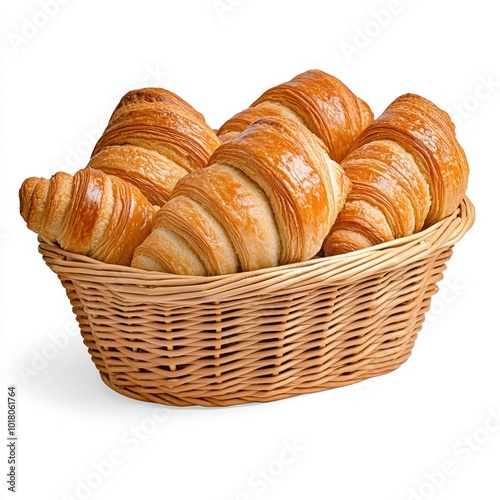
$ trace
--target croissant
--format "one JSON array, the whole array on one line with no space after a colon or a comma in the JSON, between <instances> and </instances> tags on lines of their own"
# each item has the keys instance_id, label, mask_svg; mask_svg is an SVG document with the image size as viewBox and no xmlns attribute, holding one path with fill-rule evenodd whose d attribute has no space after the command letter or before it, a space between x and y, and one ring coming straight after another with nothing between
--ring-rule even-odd
<instances>
[{"instance_id":1,"label":"croissant","mask_svg":"<svg viewBox=\"0 0 500 500\"><path fill-rule=\"evenodd\" d=\"M20 212L28 227L46 240L58 244L65 250L92 257L101 261L113 264L130 265L134 250L151 231L153 215L156 209L136 187L119 178L91 168L85 168L80 170L73 176L64 172L58 172L49 179L33 177L26 179L19 190Z\"/></svg>"},{"instance_id":2,"label":"croissant","mask_svg":"<svg viewBox=\"0 0 500 500\"><path fill-rule=\"evenodd\" d=\"M305 125L324 142L332 159L338 162L342 160L356 138L367 125L373 121L373 114L367 103L358 97L343 83L338 79L320 70L310 70L295 76L292 80L278 85L266 91L247 109L242 111L224 123L218 130L219 138L223 141L231 139L259 117L267 116L286 117L297 121Z\"/></svg>"},{"instance_id":3,"label":"croissant","mask_svg":"<svg viewBox=\"0 0 500 500\"><path fill-rule=\"evenodd\" d=\"M189 275L215 275L257 269L306 260L317 254L346 197L350 183L339 165L329 158L324 144L305 127L295 121L273 117L265 117L257 120L236 137L223 143L212 155L206 167L190 173L177 183L170 199L155 215L153 231L135 251L131 266L144 269Z\"/></svg>"},{"instance_id":4,"label":"croissant","mask_svg":"<svg viewBox=\"0 0 500 500\"><path fill-rule=\"evenodd\" d=\"M465 194L468 182L469 168L465 154L456 137L454 125L449 115L429 100L414 94L405 94L395 99L374 122L362 132L341 164L352 183L352 187L345 204L323 245L324 254L329 255L344 253L412 234L439 221L448 216L458 207Z\"/></svg>"},{"instance_id":5,"label":"croissant","mask_svg":"<svg viewBox=\"0 0 500 500\"><path fill-rule=\"evenodd\" d=\"M215 133L207 124L202 114L177 95L167 90L159 88L145 88L131 91L124 95L113 112L106 128L94 148L88 166L122 178L137 186L153 204L161 206L170 196L177 181L189 172L205 166L211 154L221 142Z\"/></svg>"}]
</instances>

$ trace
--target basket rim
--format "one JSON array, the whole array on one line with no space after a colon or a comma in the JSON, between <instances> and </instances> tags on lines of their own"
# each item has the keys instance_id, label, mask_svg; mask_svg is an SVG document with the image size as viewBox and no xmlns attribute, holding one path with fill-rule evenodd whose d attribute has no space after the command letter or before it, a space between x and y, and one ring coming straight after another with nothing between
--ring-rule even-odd
<instances>
[{"instance_id":1,"label":"basket rim","mask_svg":"<svg viewBox=\"0 0 500 500\"><path fill-rule=\"evenodd\" d=\"M420 258L422 254L440 247L452 246L464 236L475 222L475 207L466 195L456 210L448 217L417 233L363 249L339 255L324 257L315 257L310 260L261 269L214 276L198 276L178 275L165 272L144 270L123 265L105 263L84 255L71 252L63 249L56 244L38 237L39 251L46 261L50 255L57 255L58 264L51 264L50 267L64 266L65 271L75 267L81 273L89 272L89 278L98 272L100 277L118 278L123 280L124 276L128 279L142 283L146 282L150 285L164 285L166 281L171 286L181 285L188 286L198 285L205 286L213 284L219 286L225 282L243 281L255 278L261 280L267 278L333 269L347 273L355 269L355 274L359 278L361 274L373 274L379 267L386 267L391 264L395 265L403 261L409 263Z\"/></svg>"}]
</instances>

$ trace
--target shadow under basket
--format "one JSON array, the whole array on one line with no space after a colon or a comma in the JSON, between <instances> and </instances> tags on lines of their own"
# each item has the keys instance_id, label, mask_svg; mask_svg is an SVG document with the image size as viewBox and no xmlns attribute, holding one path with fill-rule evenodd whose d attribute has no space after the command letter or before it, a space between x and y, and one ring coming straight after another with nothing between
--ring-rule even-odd
<instances>
[{"instance_id":1,"label":"shadow under basket","mask_svg":"<svg viewBox=\"0 0 500 500\"><path fill-rule=\"evenodd\" d=\"M107 264L63 250L55 245L40 241L39 250L48 266L58 275L69 297L86 346L104 382L118 393L135 399L176 406L222 406L269 401L339 387L393 371L408 359L454 245L474 223L474 208L467 197L450 217L415 235L340 256L317 258L306 262L249 272L211 277L180 276Z\"/></svg>"}]
</instances>

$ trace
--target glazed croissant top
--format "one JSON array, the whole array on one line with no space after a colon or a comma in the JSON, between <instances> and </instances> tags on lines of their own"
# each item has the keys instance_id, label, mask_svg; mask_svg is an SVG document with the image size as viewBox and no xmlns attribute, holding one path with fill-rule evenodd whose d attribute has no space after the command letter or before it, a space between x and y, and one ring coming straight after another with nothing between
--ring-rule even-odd
<instances>
[{"instance_id":1,"label":"glazed croissant top","mask_svg":"<svg viewBox=\"0 0 500 500\"><path fill-rule=\"evenodd\" d=\"M411 154L425 178L430 189L431 205L424 224L425 228L450 215L459 205L464 196L468 184L469 166L463 149L456 138L455 127L449 115L429 100L419 95L409 93L396 98L386 109L356 140L351 149L354 150L364 144L377 140L385 139L394 141Z\"/></svg>"},{"instance_id":2,"label":"glazed croissant top","mask_svg":"<svg viewBox=\"0 0 500 500\"><path fill-rule=\"evenodd\" d=\"M192 275L211 275L258 269L293 262L307 260L316 254L343 204L349 188L349 182L339 165L329 158L323 143L306 128L295 121L272 117L266 117L257 120L240 134L220 146L211 157L207 167L190 173L178 182L170 199L155 215L153 232L136 251L131 265L140 268Z\"/></svg>"},{"instance_id":3,"label":"glazed croissant top","mask_svg":"<svg viewBox=\"0 0 500 500\"><path fill-rule=\"evenodd\" d=\"M376 120L362 132L343 161L342 166L353 185L345 204L323 246L326 256L360 249L415 233L451 215L459 205L465 195L468 181L469 167L463 150L456 138L453 124L448 114L429 100L414 94L405 94L395 99Z\"/></svg>"},{"instance_id":4,"label":"glazed croissant top","mask_svg":"<svg viewBox=\"0 0 500 500\"><path fill-rule=\"evenodd\" d=\"M151 231L153 214L156 210L135 186L119 178L91 168L84 168L73 176L63 172L56 173L49 179L31 177L24 181L19 192L21 214L30 229L46 240L59 244L61 248L76 253L89 256L106 263L129 265L135 249Z\"/></svg>"},{"instance_id":5,"label":"glazed croissant top","mask_svg":"<svg viewBox=\"0 0 500 500\"><path fill-rule=\"evenodd\" d=\"M247 109L237 114L222 125L219 129L218 133L221 140L225 141L233 137L244 129L257 118L265 116L285 117L295 120L304 124L325 143L331 158L338 162L342 160L356 138L361 132L373 119L373 114L367 103L358 97L340 80L320 70L310 70L295 76L292 80L278 85L266 91Z\"/></svg>"},{"instance_id":6,"label":"glazed croissant top","mask_svg":"<svg viewBox=\"0 0 500 500\"><path fill-rule=\"evenodd\" d=\"M174 93L157 87L130 91L121 98L93 152L87 167L72 176L59 171L51 179L27 178L20 190L21 213L29 228L66 250L90 256L105 262L132 265L138 268L190 275L213 275L247 271L307 260L322 252L323 256L344 253L412 234L451 215L464 197L468 181L469 168L465 154L457 140L450 116L430 101L412 93L396 98L375 121L370 107L336 78L318 70L310 70L264 92L250 107L231 118L215 133L207 124L202 114Z\"/></svg>"},{"instance_id":7,"label":"glazed croissant top","mask_svg":"<svg viewBox=\"0 0 500 500\"><path fill-rule=\"evenodd\" d=\"M173 92L159 88L145 88L131 91L123 96L112 114L105 130L95 146L88 166L122 178L136 185L148 198L154 204L161 206L170 196L171 192L177 181L189 172L205 166L212 152L221 144L213 130L208 126L202 114Z\"/></svg>"}]
</instances>

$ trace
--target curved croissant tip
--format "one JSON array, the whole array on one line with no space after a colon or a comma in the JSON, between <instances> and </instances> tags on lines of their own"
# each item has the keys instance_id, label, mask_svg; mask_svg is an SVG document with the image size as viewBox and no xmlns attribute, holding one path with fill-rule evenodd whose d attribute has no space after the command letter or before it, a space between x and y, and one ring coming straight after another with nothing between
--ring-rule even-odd
<instances>
[{"instance_id":1,"label":"curved croissant tip","mask_svg":"<svg viewBox=\"0 0 500 500\"><path fill-rule=\"evenodd\" d=\"M30 210L31 202L33 198L33 194L41 179L37 177L31 177L24 180L19 190L20 213L24 220L27 222Z\"/></svg>"},{"instance_id":2,"label":"curved croissant tip","mask_svg":"<svg viewBox=\"0 0 500 500\"><path fill-rule=\"evenodd\" d=\"M117 107L132 103L147 102L152 102L170 100L180 101L186 105L189 104L177 94L164 88L158 87L141 87L143 88L132 89L125 93L120 100Z\"/></svg>"},{"instance_id":3,"label":"curved croissant tip","mask_svg":"<svg viewBox=\"0 0 500 500\"><path fill-rule=\"evenodd\" d=\"M420 107L422 109L426 108L433 111L430 111L435 113L435 119L444 120L442 124L446 123L449 128L454 132L456 131L455 123L453 121L449 113L444 109L431 100L418 94L412 93L406 93L399 97L393 102L403 101L412 102L416 107Z\"/></svg>"},{"instance_id":4,"label":"curved croissant tip","mask_svg":"<svg viewBox=\"0 0 500 500\"><path fill-rule=\"evenodd\" d=\"M426 107L431 108L437 111L443 112L445 111L436 104L436 103L425 97L419 94L409 92L404 94L403 94L394 99L393 104L403 102L412 102L415 106Z\"/></svg>"},{"instance_id":5,"label":"curved croissant tip","mask_svg":"<svg viewBox=\"0 0 500 500\"><path fill-rule=\"evenodd\" d=\"M30 198L34 190L38 184L40 182L41 178L35 177L31 177L24 180L19 190L19 195L20 199Z\"/></svg>"}]
</instances>

